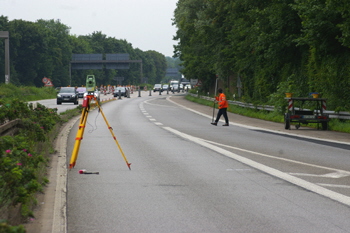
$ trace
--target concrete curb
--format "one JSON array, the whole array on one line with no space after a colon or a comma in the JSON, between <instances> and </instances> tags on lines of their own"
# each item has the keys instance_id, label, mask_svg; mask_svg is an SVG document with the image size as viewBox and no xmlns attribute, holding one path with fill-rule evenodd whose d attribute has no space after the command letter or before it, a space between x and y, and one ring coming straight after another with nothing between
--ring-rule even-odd
<instances>
[{"instance_id":1,"label":"concrete curb","mask_svg":"<svg viewBox=\"0 0 350 233\"><path fill-rule=\"evenodd\" d=\"M67 233L67 218L66 211L67 197L66 199L67 191L67 171L68 173L67 164L67 155L66 151L67 147L68 134L76 122L80 117L79 115L68 122L63 128L57 140L55 150L60 152L59 153L57 160L56 184L55 193L54 209L53 214L52 233Z\"/></svg>"}]
</instances>

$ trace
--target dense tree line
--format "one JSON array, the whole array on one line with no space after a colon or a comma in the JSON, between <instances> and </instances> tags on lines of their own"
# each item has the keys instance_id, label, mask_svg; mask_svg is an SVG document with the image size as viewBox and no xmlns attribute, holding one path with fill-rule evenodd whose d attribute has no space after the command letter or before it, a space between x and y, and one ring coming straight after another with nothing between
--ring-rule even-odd
<instances>
[{"instance_id":1,"label":"dense tree line","mask_svg":"<svg viewBox=\"0 0 350 233\"><path fill-rule=\"evenodd\" d=\"M297 96L307 97L311 91L321 93L323 98L328 98L328 106L334 110L350 110L350 68L349 64L350 56L350 2L345 0L199 0L179 0L174 15L173 23L178 28L174 39L180 41L175 49L176 54L183 62L184 68L182 72L188 78L198 78L202 80L203 88L207 89L213 86L217 75L231 92L237 92L237 80L242 82L242 97L254 101L268 102L277 96L281 99L283 92L292 92Z\"/></svg>"},{"instance_id":2,"label":"dense tree line","mask_svg":"<svg viewBox=\"0 0 350 233\"><path fill-rule=\"evenodd\" d=\"M50 78L55 86L68 86L66 85L78 86L85 85L86 75L91 74L95 75L98 86L103 85L116 85L117 81L112 78L117 77L124 77L123 85L138 85L145 80L141 80L141 67L139 63L131 63L129 69L119 70L110 69L92 70L70 70L69 64L72 58L72 54L97 54L120 53L128 53L131 60L142 60L142 64L143 78L146 77L148 83L159 83L165 75L167 64L165 56L159 52L153 51L143 51L137 48L133 48L131 43L104 35L102 32L94 32L90 35L78 36L69 34L70 28L62 23L58 20L46 20L40 19L35 22L31 22L22 20L15 20L9 21L6 16L0 16L0 31L9 31L10 39L10 67L11 83L18 85L31 85L39 87L43 86L42 79L44 77ZM0 41L0 74L4 74L4 43ZM6 80L0 77L0 82L2 83Z\"/></svg>"}]
</instances>

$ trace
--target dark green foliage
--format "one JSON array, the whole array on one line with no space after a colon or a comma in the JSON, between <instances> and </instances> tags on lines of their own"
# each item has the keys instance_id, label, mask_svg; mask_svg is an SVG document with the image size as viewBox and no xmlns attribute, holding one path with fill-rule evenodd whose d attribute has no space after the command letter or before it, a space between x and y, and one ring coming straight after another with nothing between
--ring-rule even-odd
<instances>
[{"instance_id":1,"label":"dark green foliage","mask_svg":"<svg viewBox=\"0 0 350 233\"><path fill-rule=\"evenodd\" d=\"M15 126L20 129L12 136L0 136L0 211L4 210L10 205L15 206L20 203L21 209L21 213L23 217L32 216L31 206L35 198L36 193L42 191L43 186L49 181L43 176L49 159L45 149L38 145L43 142L50 146L52 138L48 135L52 134L54 128L62 122L60 117L57 113L56 109L51 109L39 104L35 107L24 102L15 99L13 100L1 100L1 107L0 124L11 120L19 119L19 123Z\"/></svg>"},{"instance_id":2,"label":"dark green foliage","mask_svg":"<svg viewBox=\"0 0 350 233\"><path fill-rule=\"evenodd\" d=\"M24 227L22 225L18 226L13 226L9 225L7 221L5 220L0 220L0 232L3 233L25 233L26 231Z\"/></svg>"},{"instance_id":3,"label":"dark green foliage","mask_svg":"<svg viewBox=\"0 0 350 233\"><path fill-rule=\"evenodd\" d=\"M117 85L118 83L114 78L118 76L124 78L122 85L140 85L142 77L148 77L148 82L153 83L160 82L165 74L167 64L164 55L155 51L142 51L139 49L134 49L131 44L124 40L108 37L101 32L94 32L89 35L83 36L69 35L69 27L57 20L45 20L41 19L34 22L30 22L22 20L14 20L10 21L4 16L0 16L0 31L9 31L10 37L11 83L17 85L35 86L39 87L43 86L42 79L45 77L50 78L53 83L56 87L65 86L80 86L85 85L87 75L92 73L95 75L98 86ZM128 53L131 60L142 60L143 64L143 71L141 75L141 67L140 63L131 63L129 69L125 70L115 70L102 68L102 70L72 70L70 75L69 65L73 54L91 54L94 53L100 53L104 56L109 53ZM4 44L0 42L0 74L4 74ZM4 83L5 79L0 79L0 83Z\"/></svg>"},{"instance_id":4,"label":"dark green foliage","mask_svg":"<svg viewBox=\"0 0 350 233\"><path fill-rule=\"evenodd\" d=\"M279 100L292 82L294 96L307 97L310 92L319 92L323 97L328 99L328 109L350 110L350 71L347 65L350 59L350 27L349 12L350 2L343 0L310 0L306 1L298 0L234 0L179 0L175 12L173 22L178 28L175 38L179 42L176 48L176 55L183 61L185 77L202 79L204 93L215 86L215 78L218 73L223 84L232 93L237 94L236 81L231 77L240 77L243 92L242 99L265 103Z\"/></svg>"}]
</instances>

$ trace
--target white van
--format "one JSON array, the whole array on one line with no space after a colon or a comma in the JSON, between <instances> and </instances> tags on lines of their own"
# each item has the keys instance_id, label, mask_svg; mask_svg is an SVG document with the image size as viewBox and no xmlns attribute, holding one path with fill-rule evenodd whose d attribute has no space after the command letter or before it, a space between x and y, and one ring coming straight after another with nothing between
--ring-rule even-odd
<instances>
[{"instance_id":1,"label":"white van","mask_svg":"<svg viewBox=\"0 0 350 233\"><path fill-rule=\"evenodd\" d=\"M175 91L173 87L175 85L177 85L178 87L179 81L173 80L171 80L170 83L170 89L171 91Z\"/></svg>"}]
</instances>

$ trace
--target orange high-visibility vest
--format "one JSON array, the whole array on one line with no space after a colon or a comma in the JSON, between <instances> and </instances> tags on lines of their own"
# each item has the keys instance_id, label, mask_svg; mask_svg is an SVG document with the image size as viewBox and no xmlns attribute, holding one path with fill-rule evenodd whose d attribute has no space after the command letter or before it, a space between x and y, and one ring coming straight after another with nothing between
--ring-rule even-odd
<instances>
[{"instance_id":1,"label":"orange high-visibility vest","mask_svg":"<svg viewBox=\"0 0 350 233\"><path fill-rule=\"evenodd\" d=\"M224 108L228 108L228 100L227 102L226 97L224 93L220 93L218 97L215 97L218 102L218 106L219 104L218 108L220 109Z\"/></svg>"}]
</instances>

